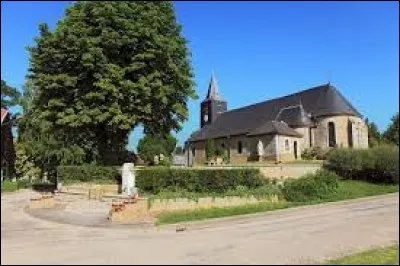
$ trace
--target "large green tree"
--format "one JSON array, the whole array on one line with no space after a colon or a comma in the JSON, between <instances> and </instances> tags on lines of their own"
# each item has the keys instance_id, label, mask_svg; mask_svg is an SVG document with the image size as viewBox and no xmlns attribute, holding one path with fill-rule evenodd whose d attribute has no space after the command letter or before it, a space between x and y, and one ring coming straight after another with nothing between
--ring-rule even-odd
<instances>
[{"instance_id":1,"label":"large green tree","mask_svg":"<svg viewBox=\"0 0 400 266\"><path fill-rule=\"evenodd\" d=\"M30 48L30 71L29 78L37 89L37 96L34 102L39 119L51 123L55 135L61 135L80 146L86 145L86 153L91 152L100 162L107 163L105 159L108 154L117 153L125 149L128 133L141 123L146 133L166 135L172 130L180 130L182 122L188 118L187 100L197 98L193 86L193 75L187 43L181 32L181 26L177 23L172 3L168 1L156 2L132 2L78 1L68 8L64 17L57 24L53 32L46 24L39 25L40 34L36 39L36 45Z\"/></svg>"},{"instance_id":2,"label":"large green tree","mask_svg":"<svg viewBox=\"0 0 400 266\"><path fill-rule=\"evenodd\" d=\"M399 113L396 113L391 119L391 123L383 134L384 139L388 141L396 144L399 145Z\"/></svg>"},{"instance_id":3,"label":"large green tree","mask_svg":"<svg viewBox=\"0 0 400 266\"><path fill-rule=\"evenodd\" d=\"M10 86L2 79L1 82L1 107L8 107L16 105L19 103L19 99L20 95L19 91L15 88Z\"/></svg>"}]
</instances>

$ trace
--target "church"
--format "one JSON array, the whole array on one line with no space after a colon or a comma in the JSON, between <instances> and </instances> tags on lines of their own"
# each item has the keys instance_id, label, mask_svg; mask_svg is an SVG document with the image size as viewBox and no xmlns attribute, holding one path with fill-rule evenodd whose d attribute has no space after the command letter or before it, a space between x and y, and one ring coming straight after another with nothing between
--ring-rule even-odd
<instances>
[{"instance_id":1,"label":"church","mask_svg":"<svg viewBox=\"0 0 400 266\"><path fill-rule=\"evenodd\" d=\"M350 102L333 86L329 83L296 92L296 93L231 110L227 108L227 103L220 95L215 77L212 74L206 98L201 102L200 111L200 129L192 133L187 143L189 160L189 165L204 165L208 161L206 157L206 140L212 140L216 146L224 150L225 156L231 164L244 163L254 161L282 162L287 161L299 160L303 151L314 147L325 149L340 147L368 148L368 130L362 116Z\"/></svg>"}]
</instances>

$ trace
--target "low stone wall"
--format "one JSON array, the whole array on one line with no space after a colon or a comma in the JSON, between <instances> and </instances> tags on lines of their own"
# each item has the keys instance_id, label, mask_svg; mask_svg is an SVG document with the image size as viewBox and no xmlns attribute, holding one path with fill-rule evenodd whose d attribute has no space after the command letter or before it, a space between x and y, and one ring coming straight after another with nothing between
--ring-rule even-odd
<instances>
[{"instance_id":1,"label":"low stone wall","mask_svg":"<svg viewBox=\"0 0 400 266\"><path fill-rule=\"evenodd\" d=\"M211 197L199 198L198 201L184 198L178 199L157 199L148 203L148 199L144 199L135 201L128 201L116 203L113 203L112 208L109 214L109 219L114 222L125 222L132 221L147 220L151 217L157 216L159 214L165 212L183 210L188 210L203 209L215 207L229 207L250 204L254 204L262 202L276 202L280 199L276 196L269 198L258 199L252 196L246 197L230 196L232 197L214 198Z\"/></svg>"},{"instance_id":2,"label":"low stone wall","mask_svg":"<svg viewBox=\"0 0 400 266\"><path fill-rule=\"evenodd\" d=\"M36 209L51 208L55 207L55 201L53 196L51 195L41 195L41 196L33 198L30 199L30 203L28 206L29 209Z\"/></svg>"},{"instance_id":3,"label":"low stone wall","mask_svg":"<svg viewBox=\"0 0 400 266\"><path fill-rule=\"evenodd\" d=\"M314 173L319 169L321 169L321 165L317 164L313 165L309 164L311 165L281 165L264 167L260 167L260 171L264 176L266 178L278 179L297 178L309 173Z\"/></svg>"}]
</instances>

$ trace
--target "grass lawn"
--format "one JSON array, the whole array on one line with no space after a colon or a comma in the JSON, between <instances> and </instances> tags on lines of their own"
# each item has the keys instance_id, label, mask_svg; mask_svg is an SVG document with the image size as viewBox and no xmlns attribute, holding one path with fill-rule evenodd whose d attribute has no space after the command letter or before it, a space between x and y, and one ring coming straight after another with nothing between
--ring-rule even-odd
<instances>
[{"instance_id":1,"label":"grass lawn","mask_svg":"<svg viewBox=\"0 0 400 266\"><path fill-rule=\"evenodd\" d=\"M287 202L283 201L281 202L264 202L256 204L250 204L225 208L216 208L202 209L191 211L178 211L168 212L160 214L157 218L156 225L169 224L188 221L203 220L213 218L218 218L239 215L261 212L286 208L289 206Z\"/></svg>"},{"instance_id":2,"label":"grass lawn","mask_svg":"<svg viewBox=\"0 0 400 266\"><path fill-rule=\"evenodd\" d=\"M369 250L359 253L341 258L329 261L325 264L338 265L399 265L399 246L397 243L396 245L389 247Z\"/></svg>"},{"instance_id":3,"label":"grass lawn","mask_svg":"<svg viewBox=\"0 0 400 266\"><path fill-rule=\"evenodd\" d=\"M200 220L247 214L261 212L269 211L286 208L307 205L351 199L397 192L399 191L399 185L383 184L374 184L362 181L349 180L345 180L339 182L339 188L337 192L323 199L317 201L303 202L290 202L282 201L277 203L265 202L232 207L219 208L201 209L197 210L177 211L168 212L160 214L157 218L156 223L158 225Z\"/></svg>"}]
</instances>

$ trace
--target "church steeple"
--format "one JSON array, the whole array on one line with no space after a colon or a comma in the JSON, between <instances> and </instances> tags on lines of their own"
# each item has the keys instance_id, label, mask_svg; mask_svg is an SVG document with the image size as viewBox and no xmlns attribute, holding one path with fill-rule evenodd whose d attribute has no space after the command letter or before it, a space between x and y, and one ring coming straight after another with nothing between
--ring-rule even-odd
<instances>
[{"instance_id":1,"label":"church steeple","mask_svg":"<svg viewBox=\"0 0 400 266\"><path fill-rule=\"evenodd\" d=\"M219 93L218 88L217 82L213 71L211 77L209 84L206 98L202 101L201 105L200 124L202 128L204 125L212 123L217 117L221 113L227 111L227 102L223 100L223 99Z\"/></svg>"},{"instance_id":2,"label":"church steeple","mask_svg":"<svg viewBox=\"0 0 400 266\"><path fill-rule=\"evenodd\" d=\"M214 72L212 72L211 79L209 83L209 85L207 95L205 100L214 100L223 101L222 97L219 94L217 82L215 77Z\"/></svg>"}]
</instances>

